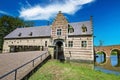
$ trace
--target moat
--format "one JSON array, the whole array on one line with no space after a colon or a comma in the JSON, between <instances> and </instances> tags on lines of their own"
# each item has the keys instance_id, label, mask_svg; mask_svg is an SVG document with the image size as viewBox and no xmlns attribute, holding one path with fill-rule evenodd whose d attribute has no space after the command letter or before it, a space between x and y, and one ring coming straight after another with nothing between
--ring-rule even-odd
<instances>
[{"instance_id":1,"label":"moat","mask_svg":"<svg viewBox=\"0 0 120 80\"><path fill-rule=\"evenodd\" d=\"M104 57L104 55L102 54L97 54L96 60L95 63L95 70L99 70L105 72L105 73L109 73L113 74L120 75L120 59L118 59L117 55L112 55L109 57Z\"/></svg>"}]
</instances>

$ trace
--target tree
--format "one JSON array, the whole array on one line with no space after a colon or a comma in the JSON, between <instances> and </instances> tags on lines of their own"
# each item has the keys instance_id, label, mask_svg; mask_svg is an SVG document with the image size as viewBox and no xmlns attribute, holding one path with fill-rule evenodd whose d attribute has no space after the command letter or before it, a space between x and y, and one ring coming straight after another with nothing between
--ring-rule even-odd
<instances>
[{"instance_id":1,"label":"tree","mask_svg":"<svg viewBox=\"0 0 120 80\"><path fill-rule=\"evenodd\" d=\"M0 17L0 51L2 48L3 42L3 38L8 34L15 29L19 27L30 27L34 25L34 23L30 21L25 21L17 17L7 16L8 15L4 15Z\"/></svg>"}]
</instances>

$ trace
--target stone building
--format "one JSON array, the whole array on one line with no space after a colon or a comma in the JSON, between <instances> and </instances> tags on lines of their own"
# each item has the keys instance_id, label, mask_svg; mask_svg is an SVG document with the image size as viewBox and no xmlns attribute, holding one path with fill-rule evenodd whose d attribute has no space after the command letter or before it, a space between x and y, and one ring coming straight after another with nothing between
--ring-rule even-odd
<instances>
[{"instance_id":1,"label":"stone building","mask_svg":"<svg viewBox=\"0 0 120 80\"><path fill-rule=\"evenodd\" d=\"M61 12L59 10L59 12L53 22L52 25L46 26L35 27L19 28L16 29L6 36L4 38L3 53L14 52L23 51L40 50L48 50L50 51L52 56L57 59L65 59L68 57L70 57L71 60L77 60L93 62L94 57L93 50L93 37L92 22L92 18L89 19L91 20L80 22L69 23Z\"/></svg>"}]
</instances>

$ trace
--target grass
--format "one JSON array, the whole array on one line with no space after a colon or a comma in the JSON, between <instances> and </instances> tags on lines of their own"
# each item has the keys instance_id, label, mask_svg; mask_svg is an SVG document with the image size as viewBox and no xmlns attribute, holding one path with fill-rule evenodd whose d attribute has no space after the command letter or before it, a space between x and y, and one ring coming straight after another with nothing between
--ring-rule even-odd
<instances>
[{"instance_id":1,"label":"grass","mask_svg":"<svg viewBox=\"0 0 120 80\"><path fill-rule=\"evenodd\" d=\"M61 63L58 61L54 60L50 60L45 64L35 73L28 79L31 80L120 80L120 76L117 76L113 74L108 74L98 71L96 71L91 68L93 66L89 64L77 63L73 62L67 63Z\"/></svg>"}]
</instances>

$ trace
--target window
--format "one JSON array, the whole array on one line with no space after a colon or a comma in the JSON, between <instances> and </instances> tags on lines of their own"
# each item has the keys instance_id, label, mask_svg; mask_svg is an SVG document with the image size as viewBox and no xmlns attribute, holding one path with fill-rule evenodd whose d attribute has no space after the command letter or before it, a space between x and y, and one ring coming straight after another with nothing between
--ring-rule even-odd
<instances>
[{"instance_id":1,"label":"window","mask_svg":"<svg viewBox=\"0 0 120 80\"><path fill-rule=\"evenodd\" d=\"M68 33L73 33L74 32L74 28L70 25L68 23Z\"/></svg>"},{"instance_id":2,"label":"window","mask_svg":"<svg viewBox=\"0 0 120 80\"><path fill-rule=\"evenodd\" d=\"M73 47L73 41L68 41L68 47Z\"/></svg>"},{"instance_id":3,"label":"window","mask_svg":"<svg viewBox=\"0 0 120 80\"><path fill-rule=\"evenodd\" d=\"M23 33L19 33L18 36L20 37L22 34Z\"/></svg>"},{"instance_id":4,"label":"window","mask_svg":"<svg viewBox=\"0 0 120 80\"><path fill-rule=\"evenodd\" d=\"M57 35L61 35L61 29L57 29Z\"/></svg>"},{"instance_id":5,"label":"window","mask_svg":"<svg viewBox=\"0 0 120 80\"><path fill-rule=\"evenodd\" d=\"M82 32L87 32L87 28L83 23L82 28Z\"/></svg>"},{"instance_id":6,"label":"window","mask_svg":"<svg viewBox=\"0 0 120 80\"><path fill-rule=\"evenodd\" d=\"M45 41L45 47L47 47L47 41Z\"/></svg>"},{"instance_id":7,"label":"window","mask_svg":"<svg viewBox=\"0 0 120 80\"><path fill-rule=\"evenodd\" d=\"M65 45L67 48L67 43Z\"/></svg>"},{"instance_id":8,"label":"window","mask_svg":"<svg viewBox=\"0 0 120 80\"><path fill-rule=\"evenodd\" d=\"M29 36L33 36L31 35L34 33L30 32Z\"/></svg>"},{"instance_id":9,"label":"window","mask_svg":"<svg viewBox=\"0 0 120 80\"><path fill-rule=\"evenodd\" d=\"M82 41L81 46L83 47L87 47L87 41Z\"/></svg>"}]
</instances>

